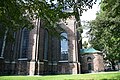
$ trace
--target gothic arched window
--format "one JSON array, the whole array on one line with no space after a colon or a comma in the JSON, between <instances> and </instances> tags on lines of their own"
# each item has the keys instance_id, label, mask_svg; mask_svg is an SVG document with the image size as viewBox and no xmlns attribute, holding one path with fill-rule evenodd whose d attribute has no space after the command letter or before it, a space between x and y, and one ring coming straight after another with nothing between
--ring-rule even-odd
<instances>
[{"instance_id":1,"label":"gothic arched window","mask_svg":"<svg viewBox=\"0 0 120 80\"><path fill-rule=\"evenodd\" d=\"M21 53L20 58L27 58L28 49L29 39L29 29L28 31L25 27L22 31L22 35L21 46Z\"/></svg>"},{"instance_id":2,"label":"gothic arched window","mask_svg":"<svg viewBox=\"0 0 120 80\"><path fill-rule=\"evenodd\" d=\"M92 69L92 64L93 66L92 59L91 57L87 57L88 66L88 70L91 71Z\"/></svg>"},{"instance_id":3,"label":"gothic arched window","mask_svg":"<svg viewBox=\"0 0 120 80\"><path fill-rule=\"evenodd\" d=\"M1 56L3 44L3 37L1 37L0 40L0 57L3 57Z\"/></svg>"},{"instance_id":4,"label":"gothic arched window","mask_svg":"<svg viewBox=\"0 0 120 80\"><path fill-rule=\"evenodd\" d=\"M45 30L44 37L44 59L47 60L48 52L48 32L49 31Z\"/></svg>"},{"instance_id":5,"label":"gothic arched window","mask_svg":"<svg viewBox=\"0 0 120 80\"><path fill-rule=\"evenodd\" d=\"M68 40L67 33L61 33L61 36L65 37L61 40L61 60L68 60L68 42L67 38Z\"/></svg>"}]
</instances>

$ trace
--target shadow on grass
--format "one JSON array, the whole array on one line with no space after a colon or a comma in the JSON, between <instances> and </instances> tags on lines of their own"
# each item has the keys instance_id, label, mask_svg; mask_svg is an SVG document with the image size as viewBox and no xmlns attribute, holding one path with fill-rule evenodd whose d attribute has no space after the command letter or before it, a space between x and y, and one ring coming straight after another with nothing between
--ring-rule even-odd
<instances>
[{"instance_id":1,"label":"shadow on grass","mask_svg":"<svg viewBox=\"0 0 120 80\"><path fill-rule=\"evenodd\" d=\"M117 79L120 80L120 75L113 77L113 79Z\"/></svg>"},{"instance_id":2,"label":"shadow on grass","mask_svg":"<svg viewBox=\"0 0 120 80\"><path fill-rule=\"evenodd\" d=\"M100 79L103 80L120 80L120 75L113 77L110 79Z\"/></svg>"}]
</instances>

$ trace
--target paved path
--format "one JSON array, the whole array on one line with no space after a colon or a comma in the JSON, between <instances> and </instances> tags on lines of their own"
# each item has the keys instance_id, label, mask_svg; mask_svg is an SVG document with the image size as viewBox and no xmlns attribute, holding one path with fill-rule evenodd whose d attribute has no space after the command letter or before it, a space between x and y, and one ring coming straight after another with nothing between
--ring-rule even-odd
<instances>
[{"instance_id":1,"label":"paved path","mask_svg":"<svg viewBox=\"0 0 120 80\"><path fill-rule=\"evenodd\" d=\"M103 73L101 74L106 73L116 73L120 72L120 71L111 71L109 72L99 72L87 73L90 74L100 74Z\"/></svg>"}]
</instances>

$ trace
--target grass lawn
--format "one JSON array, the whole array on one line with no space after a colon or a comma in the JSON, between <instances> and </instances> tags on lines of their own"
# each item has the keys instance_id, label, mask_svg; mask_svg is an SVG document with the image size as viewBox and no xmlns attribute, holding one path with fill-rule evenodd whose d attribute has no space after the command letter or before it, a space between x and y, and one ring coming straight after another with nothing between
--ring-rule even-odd
<instances>
[{"instance_id":1,"label":"grass lawn","mask_svg":"<svg viewBox=\"0 0 120 80\"><path fill-rule=\"evenodd\" d=\"M56 75L42 76L0 76L0 80L85 80L83 79L87 80L85 79L90 80L100 80L98 79L103 80L110 80L108 79L113 80L120 80L120 72L105 72L103 73L98 73L84 74L70 75Z\"/></svg>"}]
</instances>

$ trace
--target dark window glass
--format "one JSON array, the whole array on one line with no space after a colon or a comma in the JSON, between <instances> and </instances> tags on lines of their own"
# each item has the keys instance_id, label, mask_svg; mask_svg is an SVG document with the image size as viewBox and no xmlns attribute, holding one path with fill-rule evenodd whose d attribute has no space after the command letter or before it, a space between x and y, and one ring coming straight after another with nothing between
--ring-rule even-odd
<instances>
[{"instance_id":1,"label":"dark window glass","mask_svg":"<svg viewBox=\"0 0 120 80\"><path fill-rule=\"evenodd\" d=\"M44 43L44 59L47 60L47 57L48 53L47 55L48 51L48 32L49 31L45 30L45 34Z\"/></svg>"},{"instance_id":2,"label":"dark window glass","mask_svg":"<svg viewBox=\"0 0 120 80\"><path fill-rule=\"evenodd\" d=\"M0 40L0 57L1 55L3 43L3 37L1 37Z\"/></svg>"},{"instance_id":3,"label":"dark window glass","mask_svg":"<svg viewBox=\"0 0 120 80\"><path fill-rule=\"evenodd\" d=\"M22 50L21 48L22 55L21 53L21 58L27 58L28 47L29 39L29 31L25 28L24 27L22 34Z\"/></svg>"},{"instance_id":4,"label":"dark window glass","mask_svg":"<svg viewBox=\"0 0 120 80\"><path fill-rule=\"evenodd\" d=\"M88 70L92 70L92 64L90 63L88 63Z\"/></svg>"},{"instance_id":5,"label":"dark window glass","mask_svg":"<svg viewBox=\"0 0 120 80\"><path fill-rule=\"evenodd\" d=\"M67 34L68 33L61 33L61 36L65 37L61 40L61 60L68 60L68 42L67 37L68 39Z\"/></svg>"}]
</instances>

